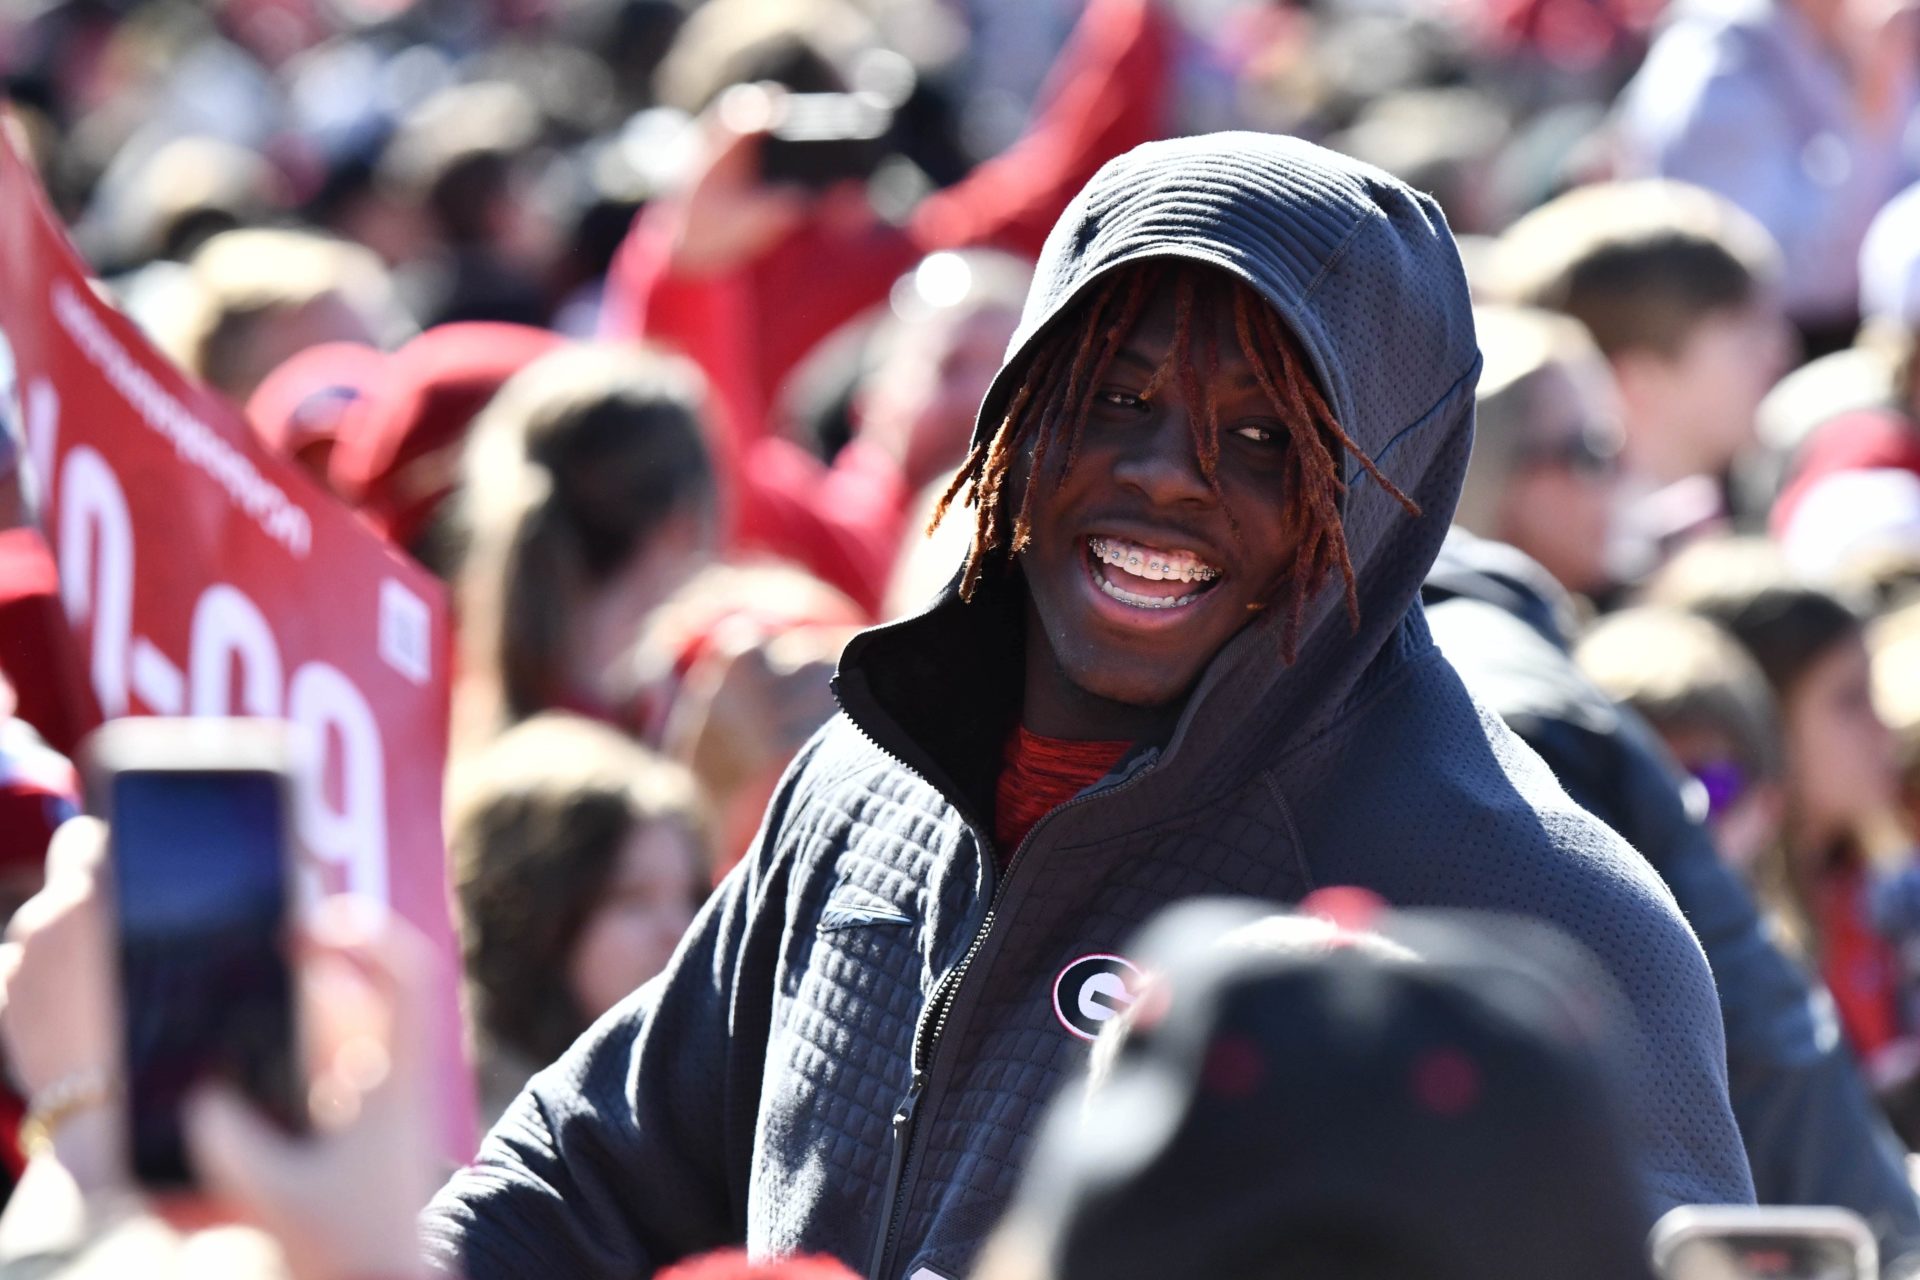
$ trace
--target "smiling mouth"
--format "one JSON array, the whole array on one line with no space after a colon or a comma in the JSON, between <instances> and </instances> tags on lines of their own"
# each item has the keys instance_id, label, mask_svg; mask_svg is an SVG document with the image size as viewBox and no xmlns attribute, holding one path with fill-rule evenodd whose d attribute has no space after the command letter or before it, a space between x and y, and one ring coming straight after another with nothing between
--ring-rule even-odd
<instances>
[{"instance_id":1,"label":"smiling mouth","mask_svg":"<svg viewBox=\"0 0 1920 1280\"><path fill-rule=\"evenodd\" d=\"M1160 549L1116 538L1091 537L1087 539L1088 569L1096 587L1104 594L1131 607L1149 610L1172 610L1197 601L1221 582L1221 571L1189 551Z\"/></svg>"}]
</instances>

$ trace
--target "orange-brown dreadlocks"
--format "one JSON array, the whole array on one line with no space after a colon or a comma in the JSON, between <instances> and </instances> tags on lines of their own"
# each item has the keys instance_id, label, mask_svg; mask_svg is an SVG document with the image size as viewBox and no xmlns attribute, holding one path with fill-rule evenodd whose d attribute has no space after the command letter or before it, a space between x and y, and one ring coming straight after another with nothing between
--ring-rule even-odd
<instances>
[{"instance_id":1,"label":"orange-brown dreadlocks","mask_svg":"<svg viewBox=\"0 0 1920 1280\"><path fill-rule=\"evenodd\" d=\"M1147 262L1112 272L1082 307L1080 323L1068 322L1035 346L1029 365L992 437L975 446L937 506L932 523L937 525L964 488L964 504L976 510L974 532L959 592L970 599L991 554L1003 546L1016 555L1030 543L1032 506L1040 477L1064 425L1066 438L1058 483L1072 469L1084 421L1113 361L1161 282L1171 277L1175 307L1174 333L1167 356L1140 395L1148 400L1175 378L1188 404L1205 408L1189 418L1200 471L1218 498L1219 414L1213 387L1221 359L1213 326L1193 324L1193 306L1201 290L1231 278L1196 265ZM1336 568L1343 576L1347 613L1354 629L1360 620L1357 586L1340 518L1340 452L1350 453L1370 476L1412 515L1420 509L1383 475L1338 423L1310 374L1296 341L1273 309L1245 283L1231 279L1235 338L1290 437L1285 482L1294 499L1289 512L1298 541L1296 567L1286 586L1285 660L1293 662L1304 607ZM1033 457L1018 508L1009 514L1009 485L1016 459L1031 447Z\"/></svg>"}]
</instances>

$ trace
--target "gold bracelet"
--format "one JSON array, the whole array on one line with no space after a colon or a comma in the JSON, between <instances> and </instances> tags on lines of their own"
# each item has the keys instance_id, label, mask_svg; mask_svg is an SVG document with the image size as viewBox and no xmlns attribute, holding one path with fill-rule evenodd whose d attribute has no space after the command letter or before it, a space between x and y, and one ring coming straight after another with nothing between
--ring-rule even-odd
<instances>
[{"instance_id":1,"label":"gold bracelet","mask_svg":"<svg viewBox=\"0 0 1920 1280\"><path fill-rule=\"evenodd\" d=\"M113 1082L108 1072L100 1068L87 1068L62 1077L35 1094L28 1107L19 1130L19 1147L29 1161L51 1150L56 1132L64 1123L78 1113L106 1103L114 1094Z\"/></svg>"}]
</instances>

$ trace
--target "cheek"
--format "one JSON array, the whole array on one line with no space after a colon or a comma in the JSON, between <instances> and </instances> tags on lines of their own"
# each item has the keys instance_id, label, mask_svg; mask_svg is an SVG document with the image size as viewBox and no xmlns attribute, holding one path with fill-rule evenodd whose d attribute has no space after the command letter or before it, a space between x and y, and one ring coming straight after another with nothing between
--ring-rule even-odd
<instances>
[{"instance_id":1,"label":"cheek","mask_svg":"<svg viewBox=\"0 0 1920 1280\"><path fill-rule=\"evenodd\" d=\"M1593 508L1587 486L1557 470L1543 470L1511 480L1506 510L1507 520L1516 540L1531 545L1559 548L1585 540L1592 520Z\"/></svg>"},{"instance_id":2,"label":"cheek","mask_svg":"<svg viewBox=\"0 0 1920 1280\"><path fill-rule=\"evenodd\" d=\"M1889 766L1880 736L1869 721L1831 708L1808 708L1789 723L1790 748L1803 803L1827 816L1853 816L1888 799Z\"/></svg>"},{"instance_id":3,"label":"cheek","mask_svg":"<svg viewBox=\"0 0 1920 1280\"><path fill-rule=\"evenodd\" d=\"M583 932L571 959L570 975L577 998L590 1016L596 1016L663 968L679 936L663 912L615 906L599 912Z\"/></svg>"}]
</instances>

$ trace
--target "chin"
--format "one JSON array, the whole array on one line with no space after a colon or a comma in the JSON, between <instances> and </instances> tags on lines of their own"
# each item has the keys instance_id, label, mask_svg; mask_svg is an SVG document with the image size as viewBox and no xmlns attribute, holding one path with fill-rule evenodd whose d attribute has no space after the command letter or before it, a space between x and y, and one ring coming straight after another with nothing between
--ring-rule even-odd
<instances>
[{"instance_id":1,"label":"chin","mask_svg":"<svg viewBox=\"0 0 1920 1280\"><path fill-rule=\"evenodd\" d=\"M1191 679L1183 679L1176 683L1167 679L1162 673L1154 678L1131 678L1115 675L1110 668L1102 671L1079 671L1069 670L1066 674L1073 685L1083 692L1100 700L1143 710L1159 710L1181 701L1191 686Z\"/></svg>"}]
</instances>

